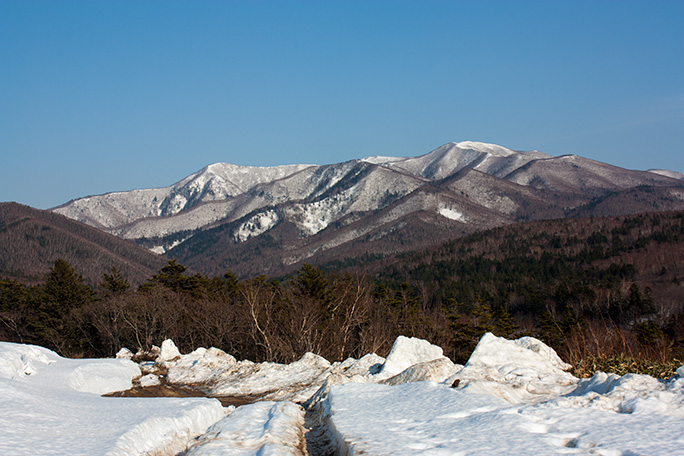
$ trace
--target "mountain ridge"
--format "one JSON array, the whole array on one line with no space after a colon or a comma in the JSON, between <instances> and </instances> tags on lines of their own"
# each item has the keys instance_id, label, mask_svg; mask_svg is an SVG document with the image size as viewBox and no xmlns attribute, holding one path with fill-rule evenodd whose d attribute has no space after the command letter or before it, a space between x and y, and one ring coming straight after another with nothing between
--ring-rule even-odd
<instances>
[{"instance_id":1,"label":"mountain ridge","mask_svg":"<svg viewBox=\"0 0 684 456\"><path fill-rule=\"evenodd\" d=\"M61 215L15 203L0 203L0 278L12 279L32 283L40 281L57 259L61 258L72 264L78 265L79 271L89 283L95 284L100 281L104 273L109 273L111 267L115 267L127 276L133 284L141 283L166 263L165 259L129 242L82 223L73 220Z\"/></svg>"},{"instance_id":2,"label":"mountain ridge","mask_svg":"<svg viewBox=\"0 0 684 456\"><path fill-rule=\"evenodd\" d=\"M591 216L594 209L614 215L629 213L628 194L638 201L639 210L684 210L684 180L677 179L677 173L628 170L575 155L552 156L538 151L514 151L498 145L468 141L448 143L417 157L374 156L326 165L285 165L274 167L252 167L221 163L211 164L168 187L103 194L74 200L51 210L142 245L155 252L189 262L189 266L206 273L216 273L217 264L245 273L257 273L258 264L268 264L268 270L283 272L305 261L316 263L326 252L344 245L365 245L369 252L395 253L408 247L378 242L386 235L419 220L430 220L423 235L412 236L414 242L421 245L429 241L440 242L452 236L466 234L482 229L522 221L582 215ZM207 266L199 253L211 240L220 243L212 249L216 264ZM268 251L266 262L243 259L263 251ZM431 216L410 217L426 210ZM430 222L438 234L430 233ZM450 229L438 228L445 222ZM237 263L229 258L244 258Z\"/></svg>"}]
</instances>

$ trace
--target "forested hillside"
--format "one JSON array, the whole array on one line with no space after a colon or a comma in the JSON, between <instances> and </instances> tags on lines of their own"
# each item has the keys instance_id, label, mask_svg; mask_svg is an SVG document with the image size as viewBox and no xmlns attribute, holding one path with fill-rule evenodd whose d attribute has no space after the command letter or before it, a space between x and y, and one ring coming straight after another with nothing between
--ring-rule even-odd
<instances>
[{"instance_id":1,"label":"forested hillside","mask_svg":"<svg viewBox=\"0 0 684 456\"><path fill-rule=\"evenodd\" d=\"M112 267L118 268L134 283L140 283L165 264L166 260L136 245L81 223L52 212L39 210L15 203L0 203L0 278L12 279L34 284L40 282L57 259L61 258L76 266L89 283L96 284L105 272L109 272Z\"/></svg>"},{"instance_id":2,"label":"forested hillside","mask_svg":"<svg viewBox=\"0 0 684 456\"><path fill-rule=\"evenodd\" d=\"M71 356L112 355L122 347L146 350L170 337L186 352L200 346L217 346L239 358L291 362L310 350L334 361L371 352L386 354L398 334L425 338L445 348L448 357L463 362L486 330L507 337L533 335L550 344L572 363L594 356L624 356L665 361L684 356L684 265L684 211L601 219L580 219L538 222L490 230L432 249L377 263L366 272L324 272L307 264L288 279L270 280L263 276L240 281L229 271L215 278L192 273L173 259L137 288L116 268L103 275L98 286L90 287L68 262L58 259L40 285L30 286L7 280L0 283L0 339L37 343Z\"/></svg>"}]
</instances>

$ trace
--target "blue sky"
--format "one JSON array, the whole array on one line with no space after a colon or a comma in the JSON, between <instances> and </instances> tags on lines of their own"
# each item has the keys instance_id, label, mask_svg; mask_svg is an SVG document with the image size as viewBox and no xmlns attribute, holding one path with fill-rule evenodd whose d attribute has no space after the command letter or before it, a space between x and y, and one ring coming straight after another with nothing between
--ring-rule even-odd
<instances>
[{"instance_id":1,"label":"blue sky","mask_svg":"<svg viewBox=\"0 0 684 456\"><path fill-rule=\"evenodd\" d=\"M213 162L260 166L297 163L333 163L372 155L419 156L449 141L471 140L495 143L516 150L539 150L552 155L575 154L632 169L664 168L684 172L684 1L510 1L174 1L0 1L0 201L14 201L45 209L85 195L169 185Z\"/></svg>"}]
</instances>

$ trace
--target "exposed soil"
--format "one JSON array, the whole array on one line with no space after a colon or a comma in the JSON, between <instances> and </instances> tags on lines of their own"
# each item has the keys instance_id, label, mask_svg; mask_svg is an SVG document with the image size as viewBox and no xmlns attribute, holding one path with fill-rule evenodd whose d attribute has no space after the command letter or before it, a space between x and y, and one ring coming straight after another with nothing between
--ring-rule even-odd
<instances>
[{"instance_id":1,"label":"exposed soil","mask_svg":"<svg viewBox=\"0 0 684 456\"><path fill-rule=\"evenodd\" d=\"M232 406L236 407L258 401L262 397L257 395L239 396L211 396L206 394L206 392L199 388L166 384L144 387L136 386L128 390L111 393L104 395L110 397L208 397L218 399L224 407Z\"/></svg>"}]
</instances>

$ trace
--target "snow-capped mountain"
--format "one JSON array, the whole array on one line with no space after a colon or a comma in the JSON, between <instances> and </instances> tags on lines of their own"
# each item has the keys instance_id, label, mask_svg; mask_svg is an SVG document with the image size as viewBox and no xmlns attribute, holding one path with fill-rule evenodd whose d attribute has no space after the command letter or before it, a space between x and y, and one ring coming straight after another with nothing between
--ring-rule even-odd
<instances>
[{"instance_id":1,"label":"snow-capped mountain","mask_svg":"<svg viewBox=\"0 0 684 456\"><path fill-rule=\"evenodd\" d=\"M446 144L422 156L408 158L377 156L328 165L294 165L271 167L250 167L221 163L212 164L169 187L112 193L78 199L58 207L54 211L141 244L158 253L167 253L206 273L219 273L221 269L232 269L244 274L281 272L304 261L316 262L343 258L352 254L384 255L419 247L490 227L527 220L592 214L592 208L599 206L609 213L613 210L600 205L604 198L614 198L622 192L649 188L646 206L652 210L684 209L684 183L674 171L632 171L572 155L554 157L537 151L518 152L496 145L469 141ZM613 215L632 211L621 203Z\"/></svg>"}]
</instances>

